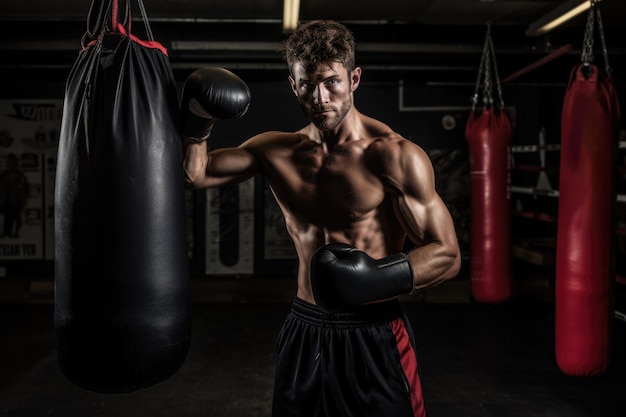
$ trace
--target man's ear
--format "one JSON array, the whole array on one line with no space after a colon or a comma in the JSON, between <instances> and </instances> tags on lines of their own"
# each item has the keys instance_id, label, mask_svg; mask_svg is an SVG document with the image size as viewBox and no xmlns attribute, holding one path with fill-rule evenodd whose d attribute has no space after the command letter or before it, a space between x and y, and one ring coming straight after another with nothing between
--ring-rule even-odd
<instances>
[{"instance_id":1,"label":"man's ear","mask_svg":"<svg viewBox=\"0 0 626 417\"><path fill-rule=\"evenodd\" d=\"M288 77L288 80L290 84L292 91L296 96L298 96L296 88L296 83L292 76L290 74Z\"/></svg>"},{"instance_id":2,"label":"man's ear","mask_svg":"<svg viewBox=\"0 0 626 417\"><path fill-rule=\"evenodd\" d=\"M362 69L359 67L355 67L355 68L351 73L351 91L354 92L358 87L360 83Z\"/></svg>"}]
</instances>

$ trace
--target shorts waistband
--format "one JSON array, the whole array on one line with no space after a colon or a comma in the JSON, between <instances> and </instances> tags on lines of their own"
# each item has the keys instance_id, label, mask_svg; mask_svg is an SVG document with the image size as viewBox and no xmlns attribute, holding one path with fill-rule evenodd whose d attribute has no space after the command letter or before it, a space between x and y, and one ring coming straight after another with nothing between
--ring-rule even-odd
<instances>
[{"instance_id":1,"label":"shorts waistband","mask_svg":"<svg viewBox=\"0 0 626 417\"><path fill-rule=\"evenodd\" d=\"M360 306L351 309L328 313L323 311L317 306L298 298L293 301L291 314L296 318L313 325L331 328L354 328L368 325L388 323L402 316L402 310L398 300L393 300Z\"/></svg>"}]
</instances>

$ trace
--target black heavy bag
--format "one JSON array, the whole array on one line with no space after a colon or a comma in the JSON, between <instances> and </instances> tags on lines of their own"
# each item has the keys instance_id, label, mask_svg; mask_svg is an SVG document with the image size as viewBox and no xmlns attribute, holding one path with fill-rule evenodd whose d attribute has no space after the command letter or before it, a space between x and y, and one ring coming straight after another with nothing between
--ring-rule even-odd
<instances>
[{"instance_id":1,"label":"black heavy bag","mask_svg":"<svg viewBox=\"0 0 626 417\"><path fill-rule=\"evenodd\" d=\"M126 3L126 23L118 23L118 0L94 1L90 9L89 24L83 46L67 80L58 155L55 195L55 301L54 318L60 367L65 376L75 384L89 390L106 393L128 392L155 384L173 375L185 361L190 339L190 310L181 142L178 130L179 103L172 72L165 49L155 41L142 41L130 34L130 6ZM143 5L139 2L147 32L151 36Z\"/></svg>"}]
</instances>

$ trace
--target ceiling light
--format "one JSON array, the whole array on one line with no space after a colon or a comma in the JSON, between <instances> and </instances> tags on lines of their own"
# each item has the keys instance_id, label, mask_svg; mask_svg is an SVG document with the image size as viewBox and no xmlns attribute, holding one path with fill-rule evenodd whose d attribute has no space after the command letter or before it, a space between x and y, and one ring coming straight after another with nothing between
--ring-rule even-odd
<instances>
[{"instance_id":1,"label":"ceiling light","mask_svg":"<svg viewBox=\"0 0 626 417\"><path fill-rule=\"evenodd\" d=\"M283 32L289 33L294 31L297 27L299 18L300 0L284 0L283 21Z\"/></svg>"},{"instance_id":2,"label":"ceiling light","mask_svg":"<svg viewBox=\"0 0 626 417\"><path fill-rule=\"evenodd\" d=\"M537 36L542 35L548 32L567 21L589 9L591 5L591 1L589 0L584 1L580 0L572 0L564 3L560 6L542 17L531 23L526 32L526 36Z\"/></svg>"}]
</instances>

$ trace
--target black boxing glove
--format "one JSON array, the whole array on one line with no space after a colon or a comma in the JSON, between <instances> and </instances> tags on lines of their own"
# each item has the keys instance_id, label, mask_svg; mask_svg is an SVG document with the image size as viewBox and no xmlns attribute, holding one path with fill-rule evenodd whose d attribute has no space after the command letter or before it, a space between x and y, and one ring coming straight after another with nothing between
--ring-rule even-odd
<instances>
[{"instance_id":1,"label":"black boxing glove","mask_svg":"<svg viewBox=\"0 0 626 417\"><path fill-rule=\"evenodd\" d=\"M248 87L241 79L231 72L222 68L206 67L197 70L190 74L183 87L181 105L181 124L184 135L193 141L201 142L207 139L216 120L223 119L235 119L243 116L249 107L251 95Z\"/></svg>"},{"instance_id":2,"label":"black boxing glove","mask_svg":"<svg viewBox=\"0 0 626 417\"><path fill-rule=\"evenodd\" d=\"M331 311L361 305L371 302L389 299L400 295L412 293L414 286L413 274L407 256L403 253L396 254L376 261L364 252L346 244L338 243L332 243L319 248L313 255L311 263L311 281L313 293L317 304L322 310Z\"/></svg>"}]
</instances>

